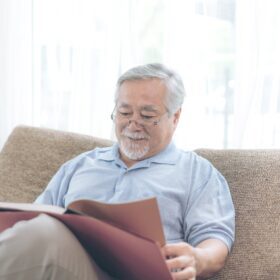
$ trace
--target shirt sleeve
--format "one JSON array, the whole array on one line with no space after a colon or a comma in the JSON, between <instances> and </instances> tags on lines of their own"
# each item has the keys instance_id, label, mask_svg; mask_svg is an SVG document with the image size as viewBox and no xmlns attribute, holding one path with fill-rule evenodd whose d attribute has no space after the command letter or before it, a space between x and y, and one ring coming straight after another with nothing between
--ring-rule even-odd
<instances>
[{"instance_id":1,"label":"shirt sleeve","mask_svg":"<svg viewBox=\"0 0 280 280\"><path fill-rule=\"evenodd\" d=\"M225 243L230 252L234 241L235 223L235 211L228 185L223 176L206 160L198 157L196 163L195 171L192 177L192 185L184 220L185 232L185 240L193 246L197 245L203 241L209 239L218 239Z\"/></svg>"},{"instance_id":2,"label":"shirt sleeve","mask_svg":"<svg viewBox=\"0 0 280 280\"><path fill-rule=\"evenodd\" d=\"M77 165L77 159L75 159L70 161L63 164L48 184L44 191L40 194L34 202L36 204L45 204L54 205L62 207L65 207L65 203L64 198L66 193L67 193L69 185L70 182L74 172Z\"/></svg>"}]
</instances>

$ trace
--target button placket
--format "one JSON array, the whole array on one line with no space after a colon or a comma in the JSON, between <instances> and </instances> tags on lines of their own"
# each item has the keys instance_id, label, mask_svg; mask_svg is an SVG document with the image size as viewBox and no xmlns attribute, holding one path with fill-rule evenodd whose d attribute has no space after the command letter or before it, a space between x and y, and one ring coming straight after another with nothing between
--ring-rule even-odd
<instances>
[{"instance_id":1,"label":"button placket","mask_svg":"<svg viewBox=\"0 0 280 280\"><path fill-rule=\"evenodd\" d=\"M115 188L115 194L118 193L122 192L123 190L122 184L124 177L125 175L126 177L127 171L128 173L127 168L122 168L121 173L116 183Z\"/></svg>"}]
</instances>

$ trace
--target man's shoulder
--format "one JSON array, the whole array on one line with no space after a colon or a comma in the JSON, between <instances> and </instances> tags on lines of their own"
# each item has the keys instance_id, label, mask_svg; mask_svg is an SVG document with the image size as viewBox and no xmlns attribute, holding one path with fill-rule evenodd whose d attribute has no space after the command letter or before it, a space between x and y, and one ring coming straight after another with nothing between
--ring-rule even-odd
<instances>
[{"instance_id":1,"label":"man's shoulder","mask_svg":"<svg viewBox=\"0 0 280 280\"><path fill-rule=\"evenodd\" d=\"M190 150L177 149L180 156L179 158L181 163L186 164L189 166L191 165L192 166L197 169L197 168L201 169L200 168L204 169L213 168L213 166L211 162L210 162L205 158L201 156L194 151Z\"/></svg>"},{"instance_id":2,"label":"man's shoulder","mask_svg":"<svg viewBox=\"0 0 280 280\"><path fill-rule=\"evenodd\" d=\"M114 145L113 146L105 147L97 147L91 150L81 153L73 158L69 160L64 164L68 165L76 165L82 162L86 159L102 159L105 157L113 157Z\"/></svg>"},{"instance_id":3,"label":"man's shoulder","mask_svg":"<svg viewBox=\"0 0 280 280\"><path fill-rule=\"evenodd\" d=\"M192 150L188 150L180 148L177 148L176 151L176 153L178 153L182 159L186 160L197 161L204 161L205 159L199 155L194 151Z\"/></svg>"}]
</instances>

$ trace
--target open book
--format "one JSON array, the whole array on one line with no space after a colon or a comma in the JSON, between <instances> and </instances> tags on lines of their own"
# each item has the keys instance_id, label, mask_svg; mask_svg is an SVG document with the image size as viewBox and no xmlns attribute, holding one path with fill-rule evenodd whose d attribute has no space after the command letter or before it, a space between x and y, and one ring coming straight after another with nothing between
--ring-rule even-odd
<instances>
[{"instance_id":1,"label":"open book","mask_svg":"<svg viewBox=\"0 0 280 280\"><path fill-rule=\"evenodd\" d=\"M172 279L171 275L165 263L165 261L160 251L160 247L165 244L165 241L156 198L150 198L126 203L114 204L102 203L97 201L84 199L75 201L68 205L67 209L55 206L34 204L0 202L0 232L13 225L18 221L31 219L42 213L46 213L56 218L65 224L75 235L101 268L117 279Z\"/></svg>"}]
</instances>

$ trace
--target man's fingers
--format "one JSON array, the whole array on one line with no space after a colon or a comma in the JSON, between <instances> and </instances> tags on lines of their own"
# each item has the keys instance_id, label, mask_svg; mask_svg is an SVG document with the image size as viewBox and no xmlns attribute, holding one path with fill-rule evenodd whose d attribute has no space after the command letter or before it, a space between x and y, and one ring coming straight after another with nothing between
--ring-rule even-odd
<instances>
[{"instance_id":1,"label":"man's fingers","mask_svg":"<svg viewBox=\"0 0 280 280\"><path fill-rule=\"evenodd\" d=\"M183 269L190 266L194 266L195 265L195 261L194 258L186 256L179 256L181 257L177 257L166 260L166 263L169 269L170 270L179 269Z\"/></svg>"},{"instance_id":2,"label":"man's fingers","mask_svg":"<svg viewBox=\"0 0 280 280\"><path fill-rule=\"evenodd\" d=\"M176 257L174 256L179 256L185 254L187 254L193 251L193 248L189 245L187 243L181 242L182 243L170 244L166 244L162 249L162 251L165 257L171 256Z\"/></svg>"},{"instance_id":3,"label":"man's fingers","mask_svg":"<svg viewBox=\"0 0 280 280\"><path fill-rule=\"evenodd\" d=\"M188 267L182 270L177 272L173 272L171 273L174 280L195 280L196 275L196 271L194 267Z\"/></svg>"},{"instance_id":4,"label":"man's fingers","mask_svg":"<svg viewBox=\"0 0 280 280\"><path fill-rule=\"evenodd\" d=\"M186 243L177 243L175 244L167 244L162 248L162 252L166 259L166 263L168 267L172 274L173 279L178 280L182 279L187 280L194 280L196 276L196 260L193 247Z\"/></svg>"}]
</instances>

